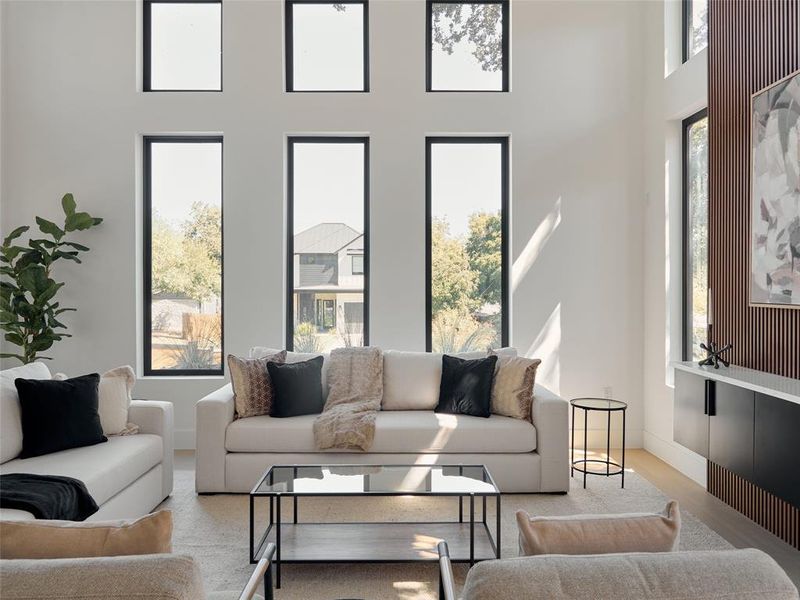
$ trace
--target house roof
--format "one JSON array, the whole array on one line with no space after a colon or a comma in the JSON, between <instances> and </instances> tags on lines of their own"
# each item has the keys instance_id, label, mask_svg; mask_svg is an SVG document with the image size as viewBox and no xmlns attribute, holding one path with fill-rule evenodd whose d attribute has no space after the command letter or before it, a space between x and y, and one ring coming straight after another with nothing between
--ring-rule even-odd
<instances>
[{"instance_id":1,"label":"house roof","mask_svg":"<svg viewBox=\"0 0 800 600\"><path fill-rule=\"evenodd\" d=\"M316 253L323 254L334 254L364 235L343 223L321 223L294 235L294 254L303 254Z\"/></svg>"}]
</instances>

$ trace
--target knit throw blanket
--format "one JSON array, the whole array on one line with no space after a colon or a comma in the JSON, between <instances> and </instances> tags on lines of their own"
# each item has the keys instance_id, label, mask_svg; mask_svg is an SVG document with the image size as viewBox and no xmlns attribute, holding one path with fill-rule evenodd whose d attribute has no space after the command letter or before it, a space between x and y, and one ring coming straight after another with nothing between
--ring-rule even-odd
<instances>
[{"instance_id":1,"label":"knit throw blanket","mask_svg":"<svg viewBox=\"0 0 800 600\"><path fill-rule=\"evenodd\" d=\"M330 362L327 373L329 392L323 411L315 421L313 428L317 448L321 450L330 449L343 449L368 451L373 443L376 417L381 405L383 390L383 361L382 352L378 347L334 349L330 355Z\"/></svg>"}]
</instances>

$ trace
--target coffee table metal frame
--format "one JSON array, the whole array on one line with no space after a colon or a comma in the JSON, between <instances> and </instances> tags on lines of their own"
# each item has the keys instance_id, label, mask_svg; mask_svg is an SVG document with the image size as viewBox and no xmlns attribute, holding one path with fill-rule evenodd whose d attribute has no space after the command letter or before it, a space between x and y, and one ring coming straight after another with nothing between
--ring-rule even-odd
<instances>
[{"instance_id":1,"label":"coffee table metal frame","mask_svg":"<svg viewBox=\"0 0 800 600\"><path fill-rule=\"evenodd\" d=\"M473 564L478 561L488 559L475 557L475 497L482 499L482 519L477 523L483 525L486 537L496 558L501 558L501 493L485 465L466 464L446 465L415 465L407 464L373 465L352 464L348 465L323 465L295 464L291 465L273 465L262 476L249 494L249 559L251 564L257 563L268 545L268 536L275 529L275 589L281 588L281 564L303 564L341 562L346 563L384 563L435 562L439 560L434 548L430 558L384 559L380 557L381 540L375 542L375 557L367 560L341 559L333 556L322 559L281 559L281 547L282 499L287 496L292 498L292 524L312 527L316 525L337 525L330 523L299 523L299 497L382 497L405 496L457 497L459 501L458 521L351 522L337 523L351 525L402 525L410 523L424 525L464 524L464 497L469 499L470 558L452 558L452 562ZM319 492L294 492L258 491L268 478L271 484L274 469L293 469L295 479L299 470L308 467L317 468L358 467L369 468L397 467L420 468L428 467L439 468L459 468L459 474L463 475L464 469L482 468L484 481L491 484L495 492L470 492L448 491L437 492L401 491ZM269 498L269 524L256 542L255 502L257 498ZM487 521L487 500L494 496L496 505L496 536L492 534Z\"/></svg>"}]
</instances>

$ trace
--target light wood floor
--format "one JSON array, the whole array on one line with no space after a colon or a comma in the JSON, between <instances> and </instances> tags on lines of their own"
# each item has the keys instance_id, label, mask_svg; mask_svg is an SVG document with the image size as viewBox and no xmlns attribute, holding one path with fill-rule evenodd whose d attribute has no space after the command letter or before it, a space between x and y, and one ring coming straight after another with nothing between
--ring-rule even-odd
<instances>
[{"instance_id":1,"label":"light wood floor","mask_svg":"<svg viewBox=\"0 0 800 600\"><path fill-rule=\"evenodd\" d=\"M758 548L773 557L783 568L799 589L800 587L800 551L796 550L707 492L704 488L663 461L643 449L629 449L626 453L626 468L630 468L649 481L668 496L677 500L683 509L691 513L737 548ZM176 451L175 469L194 470L194 451Z\"/></svg>"}]
</instances>

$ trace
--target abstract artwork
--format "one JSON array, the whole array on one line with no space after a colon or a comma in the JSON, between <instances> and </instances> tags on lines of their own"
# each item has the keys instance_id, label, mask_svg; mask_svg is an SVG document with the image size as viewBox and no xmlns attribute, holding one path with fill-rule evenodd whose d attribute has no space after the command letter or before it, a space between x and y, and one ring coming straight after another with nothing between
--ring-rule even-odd
<instances>
[{"instance_id":1,"label":"abstract artwork","mask_svg":"<svg viewBox=\"0 0 800 600\"><path fill-rule=\"evenodd\" d=\"M750 304L800 308L800 70L754 95L752 99L751 234L751 259Z\"/></svg>"}]
</instances>

